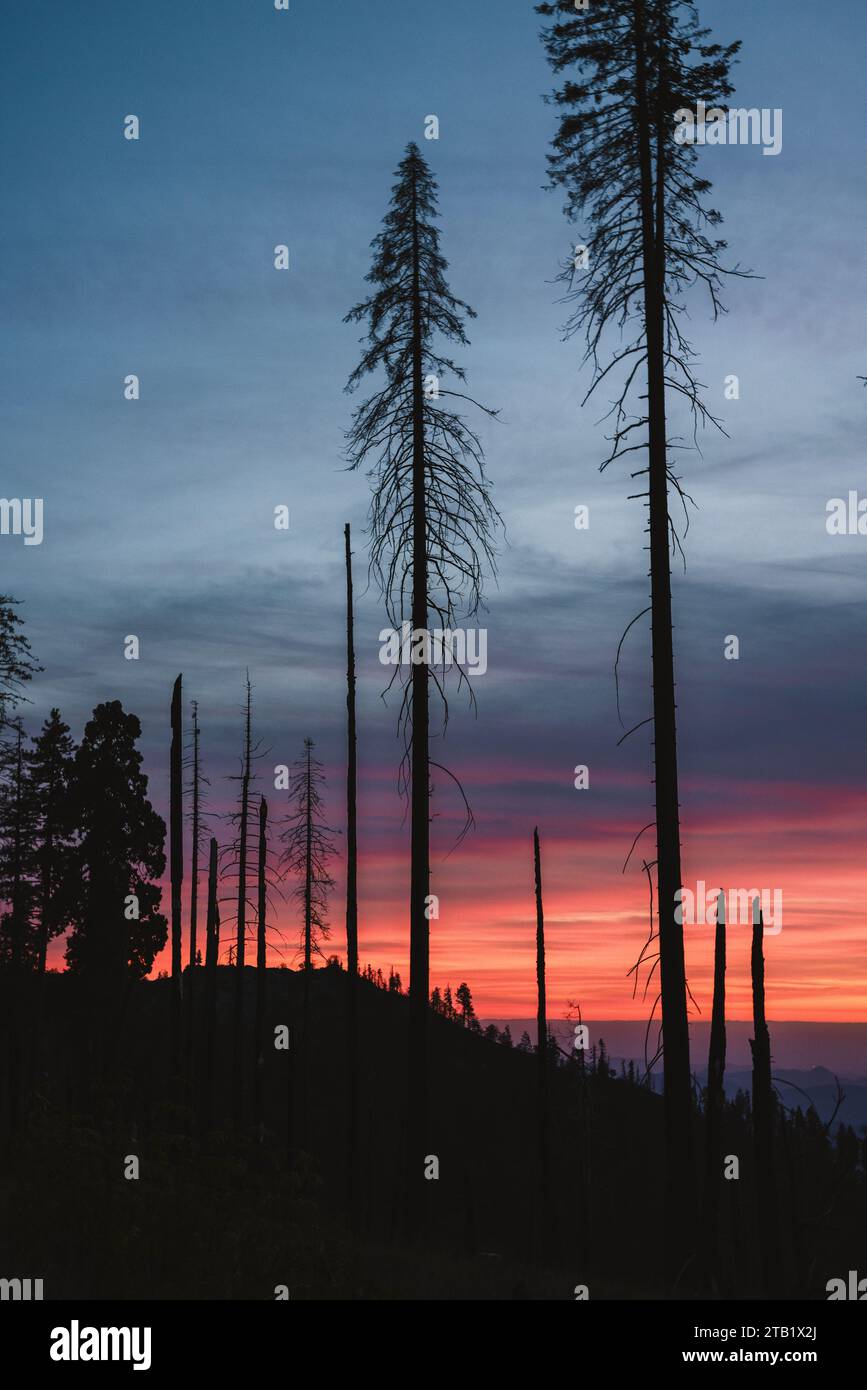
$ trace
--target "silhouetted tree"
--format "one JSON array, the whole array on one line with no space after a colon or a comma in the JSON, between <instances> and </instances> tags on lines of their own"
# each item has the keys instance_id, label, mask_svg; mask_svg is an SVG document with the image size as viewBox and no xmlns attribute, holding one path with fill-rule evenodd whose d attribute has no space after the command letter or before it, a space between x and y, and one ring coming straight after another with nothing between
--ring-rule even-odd
<instances>
[{"instance_id":1,"label":"silhouetted tree","mask_svg":"<svg viewBox=\"0 0 867 1390\"><path fill-rule=\"evenodd\" d=\"M27 777L23 745L24 733L19 717L6 721L14 739L0 742L0 897L8 905L0 921L0 965L15 975L30 974L38 968L38 933L34 920L36 892L33 876L33 841L36 813L31 787ZM25 1084L25 1038L26 982L18 977L14 984L5 1042L10 1129L15 1132L21 1119L22 1095Z\"/></svg>"},{"instance_id":2,"label":"silhouetted tree","mask_svg":"<svg viewBox=\"0 0 867 1390\"><path fill-rule=\"evenodd\" d=\"M717 423L703 405L693 369L694 353L683 332L683 293L696 282L706 287L716 316L723 273L720 257L726 243L709 235L721 218L702 201L710 185L695 172L696 146L675 141L675 114L701 100L718 107L731 92L729 66L739 46L711 44L690 0L597 0L578 14L570 0L537 4L538 13L556 19L542 34L551 67L565 79L552 98L562 114L548 161L552 184L567 190L566 215L583 219L589 230L590 256L586 267L579 251L562 273L568 297L580 301L565 332L583 332L594 376L588 396L621 364L626 380L610 412L614 422L611 450L603 465L646 448L647 499L650 559L652 662L652 716L655 766L658 937L664 1049L664 1096L666 1139L666 1234L669 1277L674 1280L683 1267L692 1244L690 1213L694 1181L691 1140L691 1088L683 934L675 911L681 873L669 542L679 545L669 508L669 485L686 502L670 463L666 419L667 393L692 412L694 424Z\"/></svg>"},{"instance_id":3,"label":"silhouetted tree","mask_svg":"<svg viewBox=\"0 0 867 1390\"><path fill-rule=\"evenodd\" d=\"M763 919L757 897L753 904L753 920L751 962L754 1038L750 1040L753 1064L752 1075L752 1108L756 1170L757 1225L759 1240L763 1281L766 1297L780 1296L780 1238L777 1187L774 1169L774 1129L776 1121L776 1108L771 1076L771 1047L765 1012L763 937Z\"/></svg>"},{"instance_id":4,"label":"silhouetted tree","mask_svg":"<svg viewBox=\"0 0 867 1390\"><path fill-rule=\"evenodd\" d=\"M34 856L37 810L32 785L28 777L23 727L18 717L6 722L13 737L0 743L0 900L7 906L0 919L0 964L15 971L36 971L39 966L39 933L36 921L37 903Z\"/></svg>"},{"instance_id":5,"label":"silhouetted tree","mask_svg":"<svg viewBox=\"0 0 867 1390\"><path fill-rule=\"evenodd\" d=\"M72 929L67 941L66 958L70 969L116 985L125 978L144 978L167 939L167 919L158 911L162 894L158 882L165 869L165 824L147 798L148 778L141 770L142 758L135 745L142 731L137 716L125 713L119 700L97 705L74 757L70 782L70 806L78 837L70 856L69 886Z\"/></svg>"},{"instance_id":6,"label":"silhouetted tree","mask_svg":"<svg viewBox=\"0 0 867 1390\"><path fill-rule=\"evenodd\" d=\"M722 1181L722 1123L725 1104L724 1080L726 1049L725 999L726 949L725 894L721 891L718 895L715 940L713 1007L710 1033L705 1111L706 1152L704 1201L704 1215L707 1268L712 1278L718 1281L719 1215L719 1198Z\"/></svg>"},{"instance_id":7,"label":"silhouetted tree","mask_svg":"<svg viewBox=\"0 0 867 1390\"><path fill-rule=\"evenodd\" d=\"M186 1002L187 1025L186 1038L186 1070L189 1079L192 1071L195 1006L195 969L201 954L198 948L198 896L200 855L205 831L205 819L202 808L202 787L208 783L201 770L200 751L200 730L198 718L198 701L193 701L191 705L191 725L188 763L190 771L189 790L191 802L190 820L191 834L189 961Z\"/></svg>"},{"instance_id":8,"label":"silhouetted tree","mask_svg":"<svg viewBox=\"0 0 867 1390\"><path fill-rule=\"evenodd\" d=\"M236 936L234 956L235 986L233 1021L233 1120L235 1131L239 1132L243 1124L244 1096L242 1049L244 1005L244 983L247 899L247 865L250 787L252 776L252 687L248 672L245 682L244 745L240 777L239 805L233 819L238 828L237 840L230 848L234 859L237 876Z\"/></svg>"},{"instance_id":9,"label":"silhouetted tree","mask_svg":"<svg viewBox=\"0 0 867 1390\"><path fill-rule=\"evenodd\" d=\"M181 902L183 875L183 820L182 797L183 737L182 722L182 676L178 675L174 684L171 705L170 793L170 868L171 890L171 1041L173 1074L177 1077L180 1073L181 1059L182 961L182 935Z\"/></svg>"},{"instance_id":10,"label":"silhouetted tree","mask_svg":"<svg viewBox=\"0 0 867 1390\"><path fill-rule=\"evenodd\" d=\"M443 275L448 265L439 251L435 182L416 144L410 142L398 169L384 228L373 241L374 260L367 278L375 292L351 310L346 321L367 323L365 351L347 386L352 391L368 373L383 372L386 384L355 411L348 445L352 468L372 459L371 562L395 630L408 616L424 647L430 612L437 614L442 629L454 628L461 608L472 618L479 606L483 564L492 562L491 537L497 516L489 497L480 442L459 414L443 405L446 395L469 400L462 392L443 391L440 379L448 373L462 382L463 371L435 345L438 340L466 345L464 322L474 311L452 295ZM408 1054L407 1175L407 1225L418 1230L423 1221L424 1183L422 1157L425 1153L428 1100L427 1033L429 986L430 789L429 708L431 678L442 696L446 664L438 675L428 648L403 682L400 722L405 744L400 780L410 799L411 827L410 920L410 1034ZM407 675L398 663L394 678Z\"/></svg>"},{"instance_id":11,"label":"silhouetted tree","mask_svg":"<svg viewBox=\"0 0 867 1390\"><path fill-rule=\"evenodd\" d=\"M34 861L39 929L38 970L45 973L48 943L67 926L69 861L74 837L69 792L75 749L68 725L63 721L57 708L52 708L28 756L28 773L35 805L35 850Z\"/></svg>"},{"instance_id":12,"label":"silhouetted tree","mask_svg":"<svg viewBox=\"0 0 867 1390\"><path fill-rule=\"evenodd\" d=\"M0 595L0 736L8 725L10 716L24 699L24 688L34 675L43 669L33 657L29 641L23 632L23 621L15 611L19 601L9 595Z\"/></svg>"},{"instance_id":13,"label":"silhouetted tree","mask_svg":"<svg viewBox=\"0 0 867 1390\"><path fill-rule=\"evenodd\" d=\"M297 879L294 897L302 903L303 919L301 945L303 952L303 971L301 1049L303 1063L301 1092L302 1136L307 1139L309 1099L309 994L314 952L322 956L321 942L331 936L328 921L328 896L334 884L327 867L334 852L333 832L325 820L322 795L324 776L322 764L313 757L314 740L305 737L303 756L295 762L289 789L291 810L286 819L282 837L284 848L281 864L283 874Z\"/></svg>"},{"instance_id":14,"label":"silhouetted tree","mask_svg":"<svg viewBox=\"0 0 867 1390\"><path fill-rule=\"evenodd\" d=\"M334 832L325 820L323 799L324 779L323 765L313 755L314 741L305 737L303 756L295 762L289 786L290 814L286 817L282 838L284 847L281 868L284 874L298 879L293 896L301 903L303 915L301 943L305 971L312 968L314 954L322 955L321 942L331 937L328 922L328 897L334 885L327 866L335 852Z\"/></svg>"},{"instance_id":15,"label":"silhouetted tree","mask_svg":"<svg viewBox=\"0 0 867 1390\"><path fill-rule=\"evenodd\" d=\"M45 976L49 941L63 932L68 924L70 908L68 882L74 828L70 812L69 786L75 746L68 727L62 720L58 709L53 708L39 735L32 740L34 746L27 755L27 784L32 806L31 844L36 936L36 968L39 978L32 1018L31 1079L43 1067L43 1029L45 998Z\"/></svg>"},{"instance_id":16,"label":"silhouetted tree","mask_svg":"<svg viewBox=\"0 0 867 1390\"><path fill-rule=\"evenodd\" d=\"M211 1128L213 1120L215 1043L216 1037L216 998L220 924L218 894L218 847L216 839L211 837L209 849L208 897L206 932L206 967L204 1026L205 1078L203 1091L202 1128L205 1133Z\"/></svg>"},{"instance_id":17,"label":"silhouetted tree","mask_svg":"<svg viewBox=\"0 0 867 1390\"><path fill-rule=\"evenodd\" d=\"M455 997L460 1014L460 1020L463 1026L467 1026L472 1018L475 1016L472 998L472 994L470 988L466 982L462 982L458 987L456 991Z\"/></svg>"},{"instance_id":18,"label":"silhouetted tree","mask_svg":"<svg viewBox=\"0 0 867 1390\"><path fill-rule=\"evenodd\" d=\"M264 796L260 798L257 875L257 961L255 1029L254 1121L261 1138L264 1071L264 1026L266 991L266 912L267 890L267 803Z\"/></svg>"},{"instance_id":19,"label":"silhouetted tree","mask_svg":"<svg viewBox=\"0 0 867 1390\"><path fill-rule=\"evenodd\" d=\"M357 910L357 820L356 816L357 748L356 717L356 687L354 637L353 592L350 527L347 522L344 530L345 542L346 587L347 601L347 852L346 913L347 967L350 978L350 997L354 999L354 982L358 967Z\"/></svg>"},{"instance_id":20,"label":"silhouetted tree","mask_svg":"<svg viewBox=\"0 0 867 1390\"><path fill-rule=\"evenodd\" d=\"M550 1203L548 1161L548 1070L550 1061L546 1001L544 919L540 846L538 828L534 828L533 841L536 920L537 1033L538 1078L537 1087L537 1128L539 1233L542 1253L546 1255L550 1237L549 1224L549 1209Z\"/></svg>"},{"instance_id":21,"label":"silhouetted tree","mask_svg":"<svg viewBox=\"0 0 867 1390\"><path fill-rule=\"evenodd\" d=\"M358 1178L359 1168L358 1145L358 1092L359 1070L358 997L357 828L357 765L356 686L352 561L350 525L345 523L347 687L347 841L346 886L347 992L346 1030L347 1078L347 1192L351 1227L356 1230L358 1222Z\"/></svg>"}]
</instances>

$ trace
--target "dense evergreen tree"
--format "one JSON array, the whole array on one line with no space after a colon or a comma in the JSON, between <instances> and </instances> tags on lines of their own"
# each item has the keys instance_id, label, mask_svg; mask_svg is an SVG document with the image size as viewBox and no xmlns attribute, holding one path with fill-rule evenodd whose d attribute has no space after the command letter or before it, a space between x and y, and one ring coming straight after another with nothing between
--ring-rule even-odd
<instances>
[{"instance_id":1,"label":"dense evergreen tree","mask_svg":"<svg viewBox=\"0 0 867 1390\"><path fill-rule=\"evenodd\" d=\"M7 732L12 735L0 742L0 900L6 906L0 919L0 964L15 970L37 970L39 963L39 934L37 924L37 893L34 852L37 822L37 808L28 772L24 730L19 718L7 722Z\"/></svg>"},{"instance_id":2,"label":"dense evergreen tree","mask_svg":"<svg viewBox=\"0 0 867 1390\"><path fill-rule=\"evenodd\" d=\"M69 892L72 927L65 955L70 969L116 982L130 975L137 978L147 975L167 939L167 920L159 911L161 891L157 881L165 870L165 824L147 799L148 779L141 769L142 757L135 745L142 731L138 717L124 711L119 700L97 705L76 752L70 776L70 807L76 829L76 843L70 854Z\"/></svg>"},{"instance_id":3,"label":"dense evergreen tree","mask_svg":"<svg viewBox=\"0 0 867 1390\"><path fill-rule=\"evenodd\" d=\"M41 973L45 971L48 942L67 928L69 912L69 882L75 828L70 797L70 783L74 764L75 746L68 725L63 721L57 708L53 708L39 735L32 740L34 745L28 756L28 772L35 808L35 838L34 867L39 938L37 966Z\"/></svg>"},{"instance_id":4,"label":"dense evergreen tree","mask_svg":"<svg viewBox=\"0 0 867 1390\"><path fill-rule=\"evenodd\" d=\"M460 1014L460 1021L466 1027L475 1016L471 990L466 982L462 982L458 987L456 991L455 997Z\"/></svg>"}]
</instances>

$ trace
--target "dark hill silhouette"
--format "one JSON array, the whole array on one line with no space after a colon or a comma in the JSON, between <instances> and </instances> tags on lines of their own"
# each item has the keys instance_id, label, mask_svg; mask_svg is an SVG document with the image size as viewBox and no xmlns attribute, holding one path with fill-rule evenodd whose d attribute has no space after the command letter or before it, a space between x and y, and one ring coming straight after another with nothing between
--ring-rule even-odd
<instances>
[{"instance_id":1,"label":"dark hill silhouette","mask_svg":"<svg viewBox=\"0 0 867 1390\"><path fill-rule=\"evenodd\" d=\"M171 980L133 982L110 1061L99 1069L89 1048L88 997L72 974L47 976L46 1024L31 1115L5 1166L0 1192L8 1261L38 1265L49 1297L273 1298L278 1284L300 1298L573 1298L575 1285L587 1284L591 1297L654 1297L660 1290L662 1216L658 1199L663 1137L661 1099L633 1081L616 1077L602 1054L550 1067L550 1164L555 1246L541 1263L533 1187L538 1058L485 1037L480 1030L432 1014L431 1153L438 1157L440 1177L426 1184L431 1234L422 1251L404 1242L400 1220L408 999L359 979L359 1030L366 1042L359 1059L359 1236L353 1241L347 1219L345 1100L350 1074L342 1024L347 975L335 967L310 972L309 1110L304 1151L294 1145L304 973L269 968L265 993L264 1132L260 1140L246 1115L244 1133L234 1136L231 1078L235 971L220 967L217 994L217 1099L213 1130L201 1135L196 1106L171 1100ZM853 1249L853 1230L865 1231L864 1188L855 1171L864 1153L831 1146L817 1123L791 1129L802 1194L798 1232L812 1241L810 1295L824 1298L824 1282L867 1254ZM755 1291L757 1277L747 1115L743 1101L726 1109L726 1151L742 1155L742 1177L723 1191L727 1258L736 1269L740 1297ZM255 969L245 969L245 1056L252 1058ZM291 1029L289 1056L273 1047L274 1029L284 1023ZM812 1218L833 1201L836 1218L822 1230ZM786 1238L790 1193L782 1173L780 1192ZM133 1154L140 1160L140 1178L125 1179L124 1166Z\"/></svg>"}]
</instances>

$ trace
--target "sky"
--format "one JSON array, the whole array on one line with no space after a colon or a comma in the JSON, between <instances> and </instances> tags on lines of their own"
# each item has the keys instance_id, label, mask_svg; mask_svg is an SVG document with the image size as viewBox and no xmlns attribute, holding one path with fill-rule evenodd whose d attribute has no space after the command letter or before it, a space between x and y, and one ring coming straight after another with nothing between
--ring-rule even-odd
<instances>
[{"instance_id":1,"label":"sky","mask_svg":"<svg viewBox=\"0 0 867 1390\"><path fill-rule=\"evenodd\" d=\"M215 833L236 789L245 669L253 680L259 780L276 825L288 809L272 775L312 736L327 771L326 809L336 830L344 830L343 523L352 523L357 585L361 960L408 975L408 823L397 789L396 705L377 657L384 605L366 575L367 478L345 470L345 435L355 401L343 389L360 353L358 328L341 320L359 299L397 164L408 141L418 141L439 183L442 241L452 290L478 311L461 357L472 394L501 414L480 426L495 501L504 519L496 577L487 581L488 671L476 680L477 714L457 694L436 756L459 775L473 807L475 830L455 849L463 808L446 781L435 792L431 889L441 900L431 939L431 983L469 981L480 1015L529 1014L535 989L532 827L542 836L550 1013L580 1002L583 1018L644 1018L650 1005L628 975L647 934L649 831L623 871L635 835L653 818L649 729L621 743L612 669L620 635L647 600L644 512L623 464L601 472L607 404L580 406L589 381L577 341L564 342L556 272L581 232L562 217L562 194L543 188L554 115L541 98L553 84L526 0L334 3L211 0L199 5L44 2L5 8L1 19L0 176L8 197L0 231L3 495L44 498L43 544L1 535L2 591L16 596L41 665L24 718L32 733L56 703L78 737L94 704L116 698L139 716L153 803L166 816L170 691L177 672L199 706ZM783 929L765 940L771 1019L867 1020L864 834L867 806L863 728L867 537L827 534L826 502L865 487L864 209L862 71L867 15L854 0L795 8L781 0L700 5L717 38L744 42L734 75L738 105L783 109L783 152L727 146L701 152L733 260L762 278L732 281L716 324L698 294L688 304L707 402L726 426L679 460L696 507L674 585L684 883L783 892ZM644 622L631 629L620 663L625 727L649 713L649 646ZM713 929L686 927L687 969L698 1018L710 1015ZM749 1017L749 928L730 926L730 1015ZM332 949L342 951L342 857L335 864ZM295 940L297 910L276 904L274 923ZM127 374L140 376L140 400L123 399ZM126 635L140 637L140 660L123 659ZM139 116L140 140L123 139L126 115ZM275 245L289 246L289 271L274 269ZM740 399L723 398L728 375L740 378ZM439 117L439 140L423 138L428 114ZM278 505L289 506L289 531L273 527ZM588 530L574 528L577 505L590 507ZM728 635L739 637L739 660L723 658ZM589 767L589 788L573 787L576 765Z\"/></svg>"}]
</instances>

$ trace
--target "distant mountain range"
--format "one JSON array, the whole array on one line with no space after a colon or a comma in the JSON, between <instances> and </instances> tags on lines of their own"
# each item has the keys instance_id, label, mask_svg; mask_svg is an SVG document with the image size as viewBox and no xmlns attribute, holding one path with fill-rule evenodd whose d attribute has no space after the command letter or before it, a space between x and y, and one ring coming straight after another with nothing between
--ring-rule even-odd
<instances>
[{"instance_id":1,"label":"distant mountain range","mask_svg":"<svg viewBox=\"0 0 867 1390\"><path fill-rule=\"evenodd\" d=\"M793 1108L813 1104L822 1121L829 1121L837 1103L837 1078L845 1095L834 1120L857 1128L867 1125L867 1024L855 1023L770 1022L775 1081L782 1101ZM603 1040L612 1065L619 1070L621 1061L632 1060L643 1067L646 1022L608 1020L588 1023L591 1046ZM727 1023L727 1050L726 1093L732 1097L740 1090L751 1090L751 1058L749 1043L753 1025L742 1020ZM709 1022L701 1021L690 1025L693 1069L701 1084L705 1083ZM483 1025L493 1022L501 1029L508 1023L516 1044L525 1030L535 1044L536 1019L485 1019ZM575 1023L557 1018L550 1025L564 1051L570 1048ZM651 1054L654 1049L657 1028L655 1024L648 1047ZM654 1076L657 1086L662 1082L658 1064Z\"/></svg>"}]
</instances>

